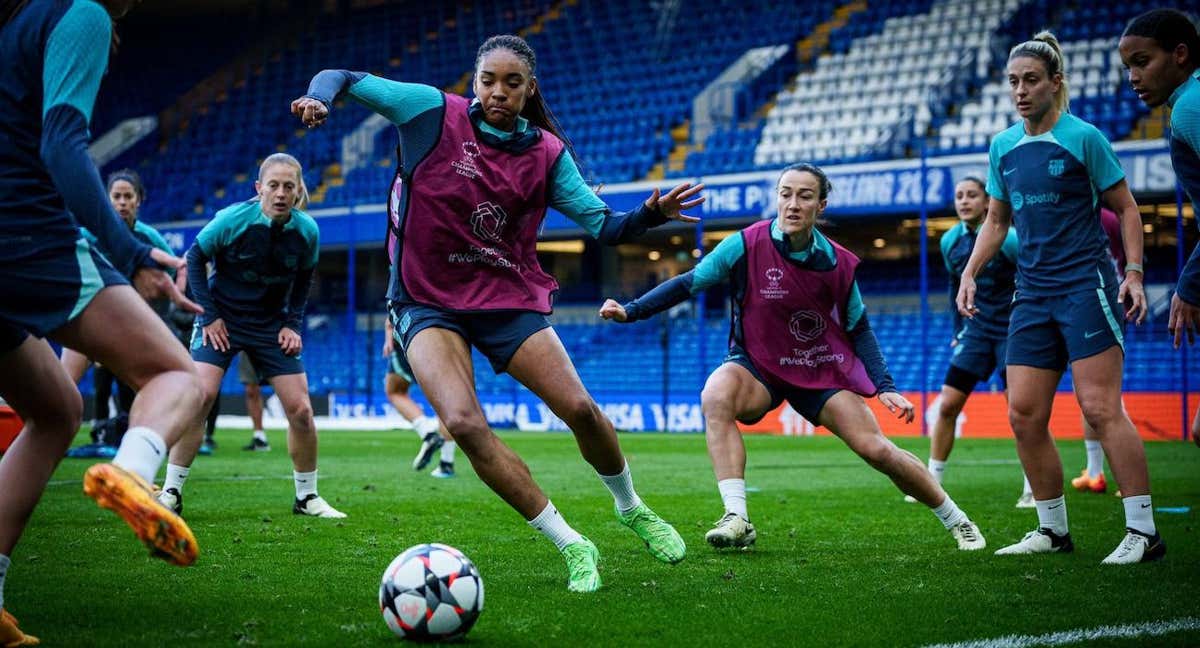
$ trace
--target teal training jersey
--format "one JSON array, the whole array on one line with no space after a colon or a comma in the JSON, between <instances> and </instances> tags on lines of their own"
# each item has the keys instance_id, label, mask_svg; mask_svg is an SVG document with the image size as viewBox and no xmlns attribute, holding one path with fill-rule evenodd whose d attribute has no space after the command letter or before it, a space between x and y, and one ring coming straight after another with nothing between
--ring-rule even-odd
<instances>
[{"instance_id":1,"label":"teal training jersey","mask_svg":"<svg viewBox=\"0 0 1200 648\"><path fill-rule=\"evenodd\" d=\"M319 251L319 232L315 221L306 213L297 209L291 210L291 218L284 224L275 223L263 213L258 199L232 205L218 212L197 236L195 244L206 257L212 260L216 270L209 279L209 288L219 316L228 320L226 324L256 327L280 325L288 316L288 301L293 283L301 273L310 272L317 263ZM211 322L215 315L205 312L203 323Z\"/></svg>"},{"instance_id":2,"label":"teal training jersey","mask_svg":"<svg viewBox=\"0 0 1200 648\"><path fill-rule=\"evenodd\" d=\"M1108 285L1116 282L1115 272L1107 255L1108 242L1099 217L1099 196L1123 180L1125 175L1110 144L1094 126L1068 113L1063 113L1050 131L1036 136L1026 135L1023 120L997 135L990 146L987 192L993 198L1009 203L1021 245L1018 261L1017 290L1028 295L1047 296Z\"/></svg>"}]
</instances>

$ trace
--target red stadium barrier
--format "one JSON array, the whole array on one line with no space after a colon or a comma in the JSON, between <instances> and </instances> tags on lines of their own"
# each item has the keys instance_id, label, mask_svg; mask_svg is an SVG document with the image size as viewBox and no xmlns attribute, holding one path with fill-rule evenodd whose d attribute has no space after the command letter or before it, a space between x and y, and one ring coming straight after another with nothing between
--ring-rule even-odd
<instances>
[{"instance_id":1,"label":"red stadium barrier","mask_svg":"<svg viewBox=\"0 0 1200 648\"><path fill-rule=\"evenodd\" d=\"M1143 440L1181 440L1181 394L1177 392L1139 393L1124 394L1125 405ZM969 398L962 414L962 438L1009 438L1011 433L1007 418L1007 403L1002 393L976 393ZM813 426L805 422L783 405L754 425L741 425L742 430L749 433L802 435L811 434L831 434L826 428ZM1057 393L1049 426L1056 439L1082 439L1083 434L1080 409L1073 393ZM886 436L919 436L921 432L920 419L908 425L898 420L876 399L868 399L868 403L878 418ZM1200 393L1192 393L1188 400L1192 417L1200 403ZM920 393L907 391L904 396L919 407ZM931 404L938 393L929 393L927 402Z\"/></svg>"},{"instance_id":2,"label":"red stadium barrier","mask_svg":"<svg viewBox=\"0 0 1200 648\"><path fill-rule=\"evenodd\" d=\"M12 442L23 427L23 423L20 417L9 406L0 406L0 453L7 451Z\"/></svg>"}]
</instances>

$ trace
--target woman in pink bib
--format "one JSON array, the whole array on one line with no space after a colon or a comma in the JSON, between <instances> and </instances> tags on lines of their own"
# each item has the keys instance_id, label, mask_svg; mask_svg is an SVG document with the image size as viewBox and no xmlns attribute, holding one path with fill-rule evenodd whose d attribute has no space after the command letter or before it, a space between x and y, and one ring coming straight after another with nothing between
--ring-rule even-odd
<instances>
[{"instance_id":1,"label":"woman in pink bib","mask_svg":"<svg viewBox=\"0 0 1200 648\"><path fill-rule=\"evenodd\" d=\"M475 391L470 347L480 349L497 373L507 372L537 395L570 427L584 457L613 495L618 519L640 537L655 558L672 564L683 560L686 546L677 532L639 499L612 425L583 386L563 346L547 320L559 285L537 263L537 234L548 208L554 207L603 243L614 245L632 240L652 227L674 220L696 221L680 212L699 205L702 185L681 184L662 196L657 190L631 213L614 213L583 181L568 145L544 101L536 75L535 53L522 38L506 35L489 38L478 50L473 86L476 97L473 101L422 84L398 83L360 72L327 69L314 77L306 95L292 103L293 112L310 128L326 120L333 100L343 94L389 119L400 132L400 157L390 199L387 244L390 257L389 310L395 330L421 388L481 479L558 547L567 562L570 591L589 592L600 588L596 545L570 527L534 481L526 464L490 430Z\"/></svg>"},{"instance_id":2,"label":"woman in pink bib","mask_svg":"<svg viewBox=\"0 0 1200 648\"><path fill-rule=\"evenodd\" d=\"M732 286L733 310L730 351L724 363L710 375L701 395L709 451L726 513L705 536L711 546L745 548L754 544L757 535L747 513L745 480L746 451L736 422L754 423L785 401L812 423L827 427L870 465L888 476L902 491L931 508L964 551L982 549L986 544L978 528L957 506L915 456L887 440L863 398L877 395L886 408L911 423L914 407L898 393L868 322L855 279L859 258L819 232L814 226L824 209L831 186L823 171L810 164L795 164L783 170L777 185L778 218L759 222L726 239L693 270L665 282L642 297L623 306L610 299L600 308L601 317L627 323L649 317L689 298L692 294L727 280Z\"/></svg>"}]
</instances>

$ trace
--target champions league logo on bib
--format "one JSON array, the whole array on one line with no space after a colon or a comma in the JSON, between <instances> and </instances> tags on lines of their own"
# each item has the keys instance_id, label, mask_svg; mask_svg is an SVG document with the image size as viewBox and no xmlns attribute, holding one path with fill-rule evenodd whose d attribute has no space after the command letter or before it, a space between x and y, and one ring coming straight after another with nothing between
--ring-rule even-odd
<instances>
[{"instance_id":1,"label":"champions league logo on bib","mask_svg":"<svg viewBox=\"0 0 1200 648\"><path fill-rule=\"evenodd\" d=\"M474 234L481 239L499 242L501 233L507 221L507 215L500 206L490 202L484 202L478 206L471 216L470 220Z\"/></svg>"},{"instance_id":2,"label":"champions league logo on bib","mask_svg":"<svg viewBox=\"0 0 1200 648\"><path fill-rule=\"evenodd\" d=\"M457 173L471 179L475 179L479 178L481 174L477 165L475 164L474 159L480 155L480 149L475 141L470 140L462 142L462 150L463 154L460 159L450 163Z\"/></svg>"},{"instance_id":3,"label":"champions league logo on bib","mask_svg":"<svg viewBox=\"0 0 1200 648\"><path fill-rule=\"evenodd\" d=\"M780 287L780 282L784 276L784 272L781 268L775 267L770 267L764 273L768 282L767 286L759 290L761 296L765 299L780 299L787 295L789 291Z\"/></svg>"},{"instance_id":4,"label":"champions league logo on bib","mask_svg":"<svg viewBox=\"0 0 1200 648\"><path fill-rule=\"evenodd\" d=\"M809 342L820 337L825 330L825 322L823 317L815 311L806 310L793 313L789 322L789 331L799 342Z\"/></svg>"}]
</instances>

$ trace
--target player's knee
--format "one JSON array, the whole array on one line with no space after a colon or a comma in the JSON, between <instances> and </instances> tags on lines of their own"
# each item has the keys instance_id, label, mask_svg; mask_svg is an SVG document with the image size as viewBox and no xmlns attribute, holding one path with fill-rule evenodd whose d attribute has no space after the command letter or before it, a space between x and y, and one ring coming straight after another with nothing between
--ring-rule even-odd
<instances>
[{"instance_id":1,"label":"player's knee","mask_svg":"<svg viewBox=\"0 0 1200 648\"><path fill-rule=\"evenodd\" d=\"M482 442L491 432L486 420L477 414L462 412L451 412L441 421L458 445L468 452Z\"/></svg>"},{"instance_id":2,"label":"player's knee","mask_svg":"<svg viewBox=\"0 0 1200 648\"><path fill-rule=\"evenodd\" d=\"M872 467L878 470L883 470L900 460L901 456L894 446L880 435L873 435L855 443L853 450Z\"/></svg>"},{"instance_id":3,"label":"player's knee","mask_svg":"<svg viewBox=\"0 0 1200 648\"><path fill-rule=\"evenodd\" d=\"M733 404L726 394L714 390L710 390L706 387L701 396L701 411L706 420L717 422L729 422L733 420L735 415Z\"/></svg>"},{"instance_id":4,"label":"player's knee","mask_svg":"<svg viewBox=\"0 0 1200 648\"><path fill-rule=\"evenodd\" d=\"M963 407L964 403L956 400L943 398L940 402L937 413L940 418L950 420L955 420L961 412Z\"/></svg>"},{"instance_id":5,"label":"player's knee","mask_svg":"<svg viewBox=\"0 0 1200 648\"><path fill-rule=\"evenodd\" d=\"M1017 403L1010 403L1008 414L1010 425L1018 438L1023 438L1035 434L1047 424L1047 418L1042 412L1041 408L1027 406Z\"/></svg>"},{"instance_id":6,"label":"player's knee","mask_svg":"<svg viewBox=\"0 0 1200 648\"><path fill-rule=\"evenodd\" d=\"M297 402L289 403L285 410L285 414L290 422L297 424L305 423L312 420L313 416L313 411L311 403L306 397Z\"/></svg>"},{"instance_id":7,"label":"player's knee","mask_svg":"<svg viewBox=\"0 0 1200 648\"><path fill-rule=\"evenodd\" d=\"M1080 396L1080 406L1084 417L1088 424L1098 433L1105 429L1120 418L1123 412L1119 400L1113 403L1108 399Z\"/></svg>"},{"instance_id":8,"label":"player's knee","mask_svg":"<svg viewBox=\"0 0 1200 648\"><path fill-rule=\"evenodd\" d=\"M595 401L586 395L574 399L566 405L562 418L572 430L585 430L597 427L602 423L604 415Z\"/></svg>"}]
</instances>

